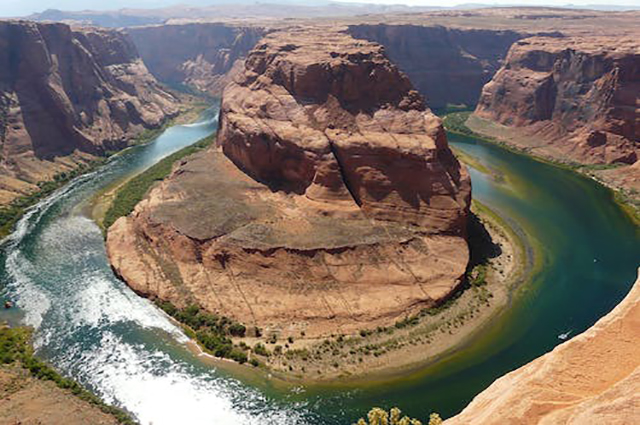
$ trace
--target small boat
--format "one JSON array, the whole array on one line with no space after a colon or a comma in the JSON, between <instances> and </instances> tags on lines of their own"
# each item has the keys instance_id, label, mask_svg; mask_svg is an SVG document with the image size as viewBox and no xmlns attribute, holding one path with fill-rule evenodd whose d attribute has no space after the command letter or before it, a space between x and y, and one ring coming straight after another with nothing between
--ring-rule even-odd
<instances>
[{"instance_id":1,"label":"small boat","mask_svg":"<svg viewBox=\"0 0 640 425\"><path fill-rule=\"evenodd\" d=\"M558 339L562 340L566 340L568 338L572 331L567 331L569 332L562 333L558 335Z\"/></svg>"}]
</instances>

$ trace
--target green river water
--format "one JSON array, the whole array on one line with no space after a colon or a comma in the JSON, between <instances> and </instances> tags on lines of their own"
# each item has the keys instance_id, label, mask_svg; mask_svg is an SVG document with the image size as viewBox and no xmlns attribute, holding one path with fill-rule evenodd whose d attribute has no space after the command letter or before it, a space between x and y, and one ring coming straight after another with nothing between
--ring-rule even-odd
<instances>
[{"instance_id":1,"label":"green river water","mask_svg":"<svg viewBox=\"0 0 640 425\"><path fill-rule=\"evenodd\" d=\"M525 232L536 249L536 273L522 285L507 310L464 346L412 375L388 382L359 385L282 387L262 377L247 378L206 365L185 347L186 336L149 302L140 298L113 276L106 259L102 234L96 225L84 215L84 207L96 192L213 132L217 124L215 107L197 124L171 127L150 144L129 150L95 172L81 177L31 209L3 245L0 255L1 298L13 300L18 308L2 312L2 319L32 326L35 330L35 344L38 354L110 402L128 410L143 424L328 424L349 424L373 406L397 406L414 417L427 418L431 410L449 416L461 410L471 398L497 378L562 343L558 334L578 335L614 307L632 286L640 259L640 231L614 202L611 192L581 176L467 137L450 135L451 143L489 168L497 170L504 178L497 179L472 169L473 196Z\"/></svg>"}]
</instances>

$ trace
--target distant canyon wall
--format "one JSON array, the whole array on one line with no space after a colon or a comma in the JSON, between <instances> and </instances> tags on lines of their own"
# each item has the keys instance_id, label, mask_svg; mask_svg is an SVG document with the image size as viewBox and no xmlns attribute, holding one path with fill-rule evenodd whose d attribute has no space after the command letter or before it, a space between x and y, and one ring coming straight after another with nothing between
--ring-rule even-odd
<instances>
[{"instance_id":1,"label":"distant canyon wall","mask_svg":"<svg viewBox=\"0 0 640 425\"><path fill-rule=\"evenodd\" d=\"M424 95L429 106L433 108L439 108L451 104L476 105L483 86L489 81L500 67L509 49L514 42L527 36L527 34L509 30L463 29L457 29L440 26L371 24L350 25L348 31L353 37L376 42L383 45L389 58L405 72L420 92Z\"/></svg>"},{"instance_id":2,"label":"distant canyon wall","mask_svg":"<svg viewBox=\"0 0 640 425\"><path fill-rule=\"evenodd\" d=\"M483 89L475 114L476 118L485 119L519 131L513 135L514 142L539 154L557 159L585 163L633 163L637 160L640 141L640 43L630 37L567 37L561 38L535 37L519 41L513 45L503 66ZM470 125L482 131L483 123L478 119L471 119ZM508 133L497 128L498 133Z\"/></svg>"},{"instance_id":3,"label":"distant canyon wall","mask_svg":"<svg viewBox=\"0 0 640 425\"><path fill-rule=\"evenodd\" d=\"M241 62L267 30L259 27L241 26L213 23L203 23L201 24L166 25L132 28L127 30L137 47L143 60L155 77L164 82L171 84L186 84L213 95L219 95L226 84L231 80L231 76L241 69Z\"/></svg>"},{"instance_id":4,"label":"distant canyon wall","mask_svg":"<svg viewBox=\"0 0 640 425\"><path fill-rule=\"evenodd\" d=\"M83 154L99 155L106 151L125 147L130 139L144 130L159 127L168 117L178 113L178 100L162 88L147 70L131 41L120 32L94 29L75 29L63 24L39 24L22 21L0 22L0 142L0 203L7 202L17 195L35 189L35 183L52 178L55 173L73 167L84 160Z\"/></svg>"}]
</instances>

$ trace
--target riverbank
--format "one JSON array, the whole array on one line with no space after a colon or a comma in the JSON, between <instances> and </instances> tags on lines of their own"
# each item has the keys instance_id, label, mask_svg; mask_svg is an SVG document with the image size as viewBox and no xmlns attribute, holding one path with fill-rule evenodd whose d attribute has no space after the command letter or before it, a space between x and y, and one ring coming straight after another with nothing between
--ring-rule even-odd
<instances>
[{"instance_id":1,"label":"riverbank","mask_svg":"<svg viewBox=\"0 0 640 425\"><path fill-rule=\"evenodd\" d=\"M328 338L318 339L308 338L302 333L297 337L280 340L273 334L256 336L252 333L242 338L231 337L234 346L245 350L249 364L260 369L245 367L211 356L212 352L199 344L190 346L207 363L246 377L259 371L269 382L285 384L309 383L326 384L384 381L397 378L418 370L461 346L478 332L509 303L517 282L521 282L531 269L532 260L525 258L532 252L527 246L528 242L496 213L478 202L473 202L473 215L469 229L472 256L467 278L452 297L438 307L424 310L413 316L409 316L391 326L362 331L354 335L335 334ZM194 330L187 328L187 333L197 341Z\"/></svg>"},{"instance_id":2,"label":"riverbank","mask_svg":"<svg viewBox=\"0 0 640 425\"><path fill-rule=\"evenodd\" d=\"M517 129L497 124L475 116L472 111L442 112L443 123L447 131L464 136L473 137L499 146L513 152L529 156L534 159L563 169L572 171L589 178L612 190L615 200L624 211L633 219L636 224L640 224L640 165L606 164L601 165L583 164L564 160L545 151L538 151L526 146L528 138L518 133Z\"/></svg>"},{"instance_id":3,"label":"riverbank","mask_svg":"<svg viewBox=\"0 0 640 425\"><path fill-rule=\"evenodd\" d=\"M6 325L0 325L0 359L2 363L0 367L0 423L15 424L63 423L71 425L98 424L110 425L114 424L133 425L138 424L127 413L104 402L73 380L63 377L47 364L36 357L30 344L31 332L23 327L11 328Z\"/></svg>"},{"instance_id":4,"label":"riverbank","mask_svg":"<svg viewBox=\"0 0 640 425\"><path fill-rule=\"evenodd\" d=\"M165 130L171 126L193 122L209 105L200 98L190 95L182 95L184 102L179 113L175 116L165 121L161 127L145 131L131 141L128 148L120 151L106 152L104 158L87 154L81 155L82 161L54 175L53 179L41 181L36 184L39 190L20 196L5 204L0 206L0 241L12 232L15 225L25 212L29 208L59 189L75 178L93 171L102 166L108 161L131 147L142 145L151 141Z\"/></svg>"},{"instance_id":5,"label":"riverbank","mask_svg":"<svg viewBox=\"0 0 640 425\"><path fill-rule=\"evenodd\" d=\"M208 147L214 139L210 136L178 151L163 159L148 169L134 176L127 176L96 194L89 205L90 216L104 232L120 217L127 215L132 212L136 204L141 201L153 184L165 178L170 174L173 164L177 161Z\"/></svg>"}]
</instances>

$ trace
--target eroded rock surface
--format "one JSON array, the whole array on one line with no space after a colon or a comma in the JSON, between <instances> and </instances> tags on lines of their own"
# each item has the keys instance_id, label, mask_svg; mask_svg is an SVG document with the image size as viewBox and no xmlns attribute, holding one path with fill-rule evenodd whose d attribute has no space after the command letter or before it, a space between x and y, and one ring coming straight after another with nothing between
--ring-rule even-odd
<instances>
[{"instance_id":1,"label":"eroded rock surface","mask_svg":"<svg viewBox=\"0 0 640 425\"><path fill-rule=\"evenodd\" d=\"M407 78L387 59L381 46L334 31L301 28L271 33L249 54L244 71L224 91L216 147L177 167L170 178L152 190L131 216L119 219L109 231L107 246L113 267L135 291L182 305L194 302L216 312L287 335L319 336L390 324L397 319L443 300L458 286L469 258L464 232L470 199L469 176L450 151L439 119L430 112Z\"/></svg>"},{"instance_id":2,"label":"eroded rock surface","mask_svg":"<svg viewBox=\"0 0 640 425\"><path fill-rule=\"evenodd\" d=\"M527 37L529 33L519 31L466 28L448 28L443 26L371 24L349 25L349 33L356 37L376 42L382 44L390 58L407 74L416 87L426 98L429 105L433 108L464 104L468 106L476 105L483 86L489 81L500 67L510 47L515 41Z\"/></svg>"},{"instance_id":3,"label":"eroded rock surface","mask_svg":"<svg viewBox=\"0 0 640 425\"><path fill-rule=\"evenodd\" d=\"M146 129L158 127L169 117L177 113L177 100L158 85L138 56L134 45L120 32L94 29L73 29L63 24L41 24L19 21L0 22L0 142L0 203L35 188L34 183L51 178L56 172L70 168L86 159L86 154L98 154L127 146L128 141Z\"/></svg>"},{"instance_id":4,"label":"eroded rock surface","mask_svg":"<svg viewBox=\"0 0 640 425\"><path fill-rule=\"evenodd\" d=\"M636 423L640 415L640 352L638 348L640 337L640 280L638 280L626 298L613 310L584 333L562 344L549 353L500 378L475 398L460 414L445 422L446 425L499 424L578 425L599 424L623 425Z\"/></svg>"},{"instance_id":5,"label":"eroded rock surface","mask_svg":"<svg viewBox=\"0 0 640 425\"><path fill-rule=\"evenodd\" d=\"M199 24L184 24L151 26L127 29L127 33L131 36L149 70L161 81L174 84L186 84L213 95L220 95L225 86L237 72L242 71L242 62L248 53L267 30L257 26L247 26L216 23L201 23Z\"/></svg>"},{"instance_id":6,"label":"eroded rock surface","mask_svg":"<svg viewBox=\"0 0 640 425\"><path fill-rule=\"evenodd\" d=\"M637 160L640 140L640 114L638 110L640 99L640 45L635 37L533 37L516 42L510 50L504 66L484 88L474 115L519 130L510 140L536 153L556 159L584 163L633 163ZM470 123L472 128L491 133L491 129L472 119Z\"/></svg>"}]
</instances>

